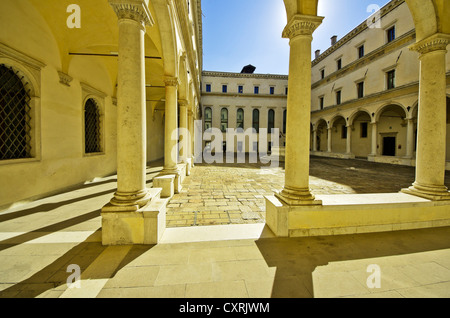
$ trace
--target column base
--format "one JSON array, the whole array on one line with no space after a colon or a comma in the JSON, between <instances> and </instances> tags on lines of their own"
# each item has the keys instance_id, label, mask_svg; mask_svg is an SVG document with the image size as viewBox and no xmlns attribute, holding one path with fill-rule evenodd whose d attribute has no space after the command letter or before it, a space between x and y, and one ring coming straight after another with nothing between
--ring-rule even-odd
<instances>
[{"instance_id":1,"label":"column base","mask_svg":"<svg viewBox=\"0 0 450 318\"><path fill-rule=\"evenodd\" d=\"M421 185L416 182L410 187L406 189L402 189L401 192L408 194L417 196L434 201L441 201L450 200L450 193L447 188L448 187L443 186L439 186Z\"/></svg>"},{"instance_id":2,"label":"column base","mask_svg":"<svg viewBox=\"0 0 450 318\"><path fill-rule=\"evenodd\" d=\"M281 192L275 193L275 197L276 197L280 200L286 204L290 206L299 206L318 205L322 205L322 200L316 200L313 194L312 195L309 188L301 189L297 189L289 188L285 187Z\"/></svg>"},{"instance_id":3,"label":"column base","mask_svg":"<svg viewBox=\"0 0 450 318\"><path fill-rule=\"evenodd\" d=\"M155 193L149 189L147 189L134 193L130 193L116 192L110 202L101 210L105 209L105 211L121 211L134 212L138 210L144 206L150 201L151 201Z\"/></svg>"},{"instance_id":4,"label":"column base","mask_svg":"<svg viewBox=\"0 0 450 318\"><path fill-rule=\"evenodd\" d=\"M153 178L153 187L156 188L160 188L162 189L161 193L161 197L164 198L172 198L175 192L174 189L174 185L175 175L164 175L162 176L158 176Z\"/></svg>"},{"instance_id":5,"label":"column base","mask_svg":"<svg viewBox=\"0 0 450 318\"><path fill-rule=\"evenodd\" d=\"M165 176L169 175L173 175L175 176L174 181L174 193L180 193L180 192L182 188L182 182L183 178L181 174L182 174L182 170L181 172L178 165L174 168L163 168L163 170L159 173L157 177Z\"/></svg>"}]
</instances>

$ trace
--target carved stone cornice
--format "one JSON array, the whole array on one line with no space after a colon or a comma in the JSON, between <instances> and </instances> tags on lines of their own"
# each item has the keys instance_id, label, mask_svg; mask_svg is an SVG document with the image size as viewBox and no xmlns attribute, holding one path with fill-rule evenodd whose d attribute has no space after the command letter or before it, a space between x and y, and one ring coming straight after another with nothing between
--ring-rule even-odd
<instances>
[{"instance_id":1,"label":"carved stone cornice","mask_svg":"<svg viewBox=\"0 0 450 318\"><path fill-rule=\"evenodd\" d=\"M282 33L282 37L292 39L299 35L303 35L312 36L313 33L322 22L323 17L298 14L293 16L286 26Z\"/></svg>"},{"instance_id":2,"label":"carved stone cornice","mask_svg":"<svg viewBox=\"0 0 450 318\"><path fill-rule=\"evenodd\" d=\"M178 87L180 85L180 81L177 77L173 77L167 76L163 80L166 86L173 86Z\"/></svg>"},{"instance_id":3,"label":"carved stone cornice","mask_svg":"<svg viewBox=\"0 0 450 318\"><path fill-rule=\"evenodd\" d=\"M446 51L446 47L450 42L450 35L446 34L443 34L437 33L433 35L410 46L410 50L418 52L421 55L428 54L426 53L437 51Z\"/></svg>"},{"instance_id":4,"label":"carved stone cornice","mask_svg":"<svg viewBox=\"0 0 450 318\"><path fill-rule=\"evenodd\" d=\"M147 6L143 0L109 0L109 4L111 5L119 20L126 19L133 20L141 24L144 29L146 25L147 26L153 26L155 23Z\"/></svg>"}]
</instances>

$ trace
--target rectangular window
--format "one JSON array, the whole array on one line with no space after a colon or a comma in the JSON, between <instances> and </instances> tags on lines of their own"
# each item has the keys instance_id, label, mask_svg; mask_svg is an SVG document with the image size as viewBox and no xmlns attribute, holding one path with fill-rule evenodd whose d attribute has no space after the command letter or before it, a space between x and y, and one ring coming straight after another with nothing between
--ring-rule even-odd
<instances>
[{"instance_id":1,"label":"rectangular window","mask_svg":"<svg viewBox=\"0 0 450 318\"><path fill-rule=\"evenodd\" d=\"M319 104L320 110L323 110L324 108L324 97L320 97L319 100Z\"/></svg>"},{"instance_id":2,"label":"rectangular window","mask_svg":"<svg viewBox=\"0 0 450 318\"><path fill-rule=\"evenodd\" d=\"M365 52L364 45L360 45L362 46L358 47L358 57L360 58L364 57Z\"/></svg>"},{"instance_id":3,"label":"rectangular window","mask_svg":"<svg viewBox=\"0 0 450 318\"><path fill-rule=\"evenodd\" d=\"M341 91L339 90L340 91L336 91L336 104L339 105L341 104Z\"/></svg>"},{"instance_id":4,"label":"rectangular window","mask_svg":"<svg viewBox=\"0 0 450 318\"><path fill-rule=\"evenodd\" d=\"M254 94L259 94L259 86L255 86L254 89Z\"/></svg>"},{"instance_id":5,"label":"rectangular window","mask_svg":"<svg viewBox=\"0 0 450 318\"><path fill-rule=\"evenodd\" d=\"M288 95L288 87L286 87L285 90L285 95Z\"/></svg>"},{"instance_id":6,"label":"rectangular window","mask_svg":"<svg viewBox=\"0 0 450 318\"><path fill-rule=\"evenodd\" d=\"M393 41L394 39L395 41L395 26L392 27L387 30L387 41L388 43Z\"/></svg>"},{"instance_id":7,"label":"rectangular window","mask_svg":"<svg viewBox=\"0 0 450 318\"><path fill-rule=\"evenodd\" d=\"M227 85L222 85L222 91L223 93L227 93Z\"/></svg>"},{"instance_id":8,"label":"rectangular window","mask_svg":"<svg viewBox=\"0 0 450 318\"><path fill-rule=\"evenodd\" d=\"M367 138L368 136L368 124L367 122L363 122L362 124L361 122L361 138Z\"/></svg>"},{"instance_id":9,"label":"rectangular window","mask_svg":"<svg viewBox=\"0 0 450 318\"><path fill-rule=\"evenodd\" d=\"M211 84L206 84L206 92L211 92Z\"/></svg>"},{"instance_id":10,"label":"rectangular window","mask_svg":"<svg viewBox=\"0 0 450 318\"><path fill-rule=\"evenodd\" d=\"M363 98L364 96L364 82L360 82L358 83L357 84L357 97L359 98Z\"/></svg>"},{"instance_id":11,"label":"rectangular window","mask_svg":"<svg viewBox=\"0 0 450 318\"><path fill-rule=\"evenodd\" d=\"M342 139L347 139L347 127L344 125L342 125L342 129L341 134Z\"/></svg>"},{"instance_id":12,"label":"rectangular window","mask_svg":"<svg viewBox=\"0 0 450 318\"><path fill-rule=\"evenodd\" d=\"M244 86L240 85L238 87L238 92L239 94L243 94L243 87Z\"/></svg>"},{"instance_id":13,"label":"rectangular window","mask_svg":"<svg viewBox=\"0 0 450 318\"><path fill-rule=\"evenodd\" d=\"M323 68L321 71L321 79L324 79L325 75L325 71Z\"/></svg>"},{"instance_id":14,"label":"rectangular window","mask_svg":"<svg viewBox=\"0 0 450 318\"><path fill-rule=\"evenodd\" d=\"M387 89L391 89L395 88L395 70L394 70L387 72Z\"/></svg>"},{"instance_id":15,"label":"rectangular window","mask_svg":"<svg viewBox=\"0 0 450 318\"><path fill-rule=\"evenodd\" d=\"M342 59L338 59L337 62L337 70L340 70L342 67Z\"/></svg>"},{"instance_id":16,"label":"rectangular window","mask_svg":"<svg viewBox=\"0 0 450 318\"><path fill-rule=\"evenodd\" d=\"M275 91L275 87L270 87L270 95L274 95Z\"/></svg>"}]
</instances>

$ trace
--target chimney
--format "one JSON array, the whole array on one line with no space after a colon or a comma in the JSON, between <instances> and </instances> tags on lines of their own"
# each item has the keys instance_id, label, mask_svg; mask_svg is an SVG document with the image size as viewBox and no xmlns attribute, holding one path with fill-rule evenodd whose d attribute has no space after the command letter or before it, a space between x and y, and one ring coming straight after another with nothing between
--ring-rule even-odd
<instances>
[{"instance_id":1,"label":"chimney","mask_svg":"<svg viewBox=\"0 0 450 318\"><path fill-rule=\"evenodd\" d=\"M318 58L320 55L320 50L316 50L315 53L315 58Z\"/></svg>"},{"instance_id":2,"label":"chimney","mask_svg":"<svg viewBox=\"0 0 450 318\"><path fill-rule=\"evenodd\" d=\"M337 37L335 34L332 38L331 36L331 46L335 45L337 42Z\"/></svg>"}]
</instances>

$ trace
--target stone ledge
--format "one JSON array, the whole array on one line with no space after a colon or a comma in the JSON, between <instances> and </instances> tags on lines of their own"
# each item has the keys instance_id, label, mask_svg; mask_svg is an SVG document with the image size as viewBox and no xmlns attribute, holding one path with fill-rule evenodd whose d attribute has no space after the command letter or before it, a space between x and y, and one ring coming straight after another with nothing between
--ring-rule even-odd
<instances>
[{"instance_id":1,"label":"stone ledge","mask_svg":"<svg viewBox=\"0 0 450 318\"><path fill-rule=\"evenodd\" d=\"M402 193L394 193L390 194L344 195L330 195L316 196L324 202L322 206L288 206L279 201L275 196L266 196L266 220L269 227L277 236L284 237L311 236L333 235L380 232L446 226L450 225L450 202L432 201Z\"/></svg>"}]
</instances>

